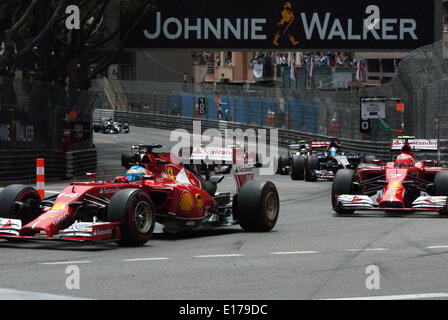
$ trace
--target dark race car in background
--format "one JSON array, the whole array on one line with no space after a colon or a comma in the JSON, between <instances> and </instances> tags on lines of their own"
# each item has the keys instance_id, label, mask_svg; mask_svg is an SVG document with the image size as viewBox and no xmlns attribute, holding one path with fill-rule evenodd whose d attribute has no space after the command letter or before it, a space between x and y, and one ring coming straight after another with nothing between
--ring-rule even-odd
<instances>
[{"instance_id":1,"label":"dark race car in background","mask_svg":"<svg viewBox=\"0 0 448 320\"><path fill-rule=\"evenodd\" d=\"M417 161L414 154L418 151L437 151L439 144L437 140L418 140L406 138L402 139L394 139L392 145L392 151L400 150L400 154L396 158L395 162L388 162L384 165L381 160L374 160L370 166L364 166L357 169L343 169L338 171L333 181L331 198L333 209L337 214L351 214L358 210L373 211L384 211L390 213L409 213L419 211L437 212L441 215L447 215L448 179L448 168L434 167L434 159Z\"/></svg>"},{"instance_id":2,"label":"dark race car in background","mask_svg":"<svg viewBox=\"0 0 448 320\"><path fill-rule=\"evenodd\" d=\"M305 140L301 140L294 144L290 144L288 147L287 154L282 156L278 157L278 161L277 174L286 175L290 174L292 165L293 157L296 156L307 156L312 153L310 143Z\"/></svg>"},{"instance_id":3,"label":"dark race car in background","mask_svg":"<svg viewBox=\"0 0 448 320\"><path fill-rule=\"evenodd\" d=\"M129 125L127 123L121 124L121 123L110 118L103 118L100 123L94 123L93 126L94 132L100 132L106 134L117 134L122 132L125 133L129 133L130 131Z\"/></svg>"},{"instance_id":4,"label":"dark race car in background","mask_svg":"<svg viewBox=\"0 0 448 320\"><path fill-rule=\"evenodd\" d=\"M312 182L316 181L320 179L332 180L339 169L356 169L361 162L361 154L350 152L343 152L340 145L337 141L313 141L310 143L312 152L308 155L299 155L293 157L291 173L291 178L294 180L304 180Z\"/></svg>"}]
</instances>

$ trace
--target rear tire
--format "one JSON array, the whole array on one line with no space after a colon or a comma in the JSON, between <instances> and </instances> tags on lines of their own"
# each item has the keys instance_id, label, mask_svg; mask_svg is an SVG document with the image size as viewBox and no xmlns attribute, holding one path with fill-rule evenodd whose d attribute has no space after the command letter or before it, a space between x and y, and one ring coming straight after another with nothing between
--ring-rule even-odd
<instances>
[{"instance_id":1,"label":"rear tire","mask_svg":"<svg viewBox=\"0 0 448 320\"><path fill-rule=\"evenodd\" d=\"M111 199L107 211L107 218L109 222L120 222L120 227L121 239L117 242L121 245L126 246L140 246L145 244L151 238L155 224L155 208L151 199L145 192L139 189L124 189L116 193Z\"/></svg>"},{"instance_id":2,"label":"rear tire","mask_svg":"<svg viewBox=\"0 0 448 320\"><path fill-rule=\"evenodd\" d=\"M307 157L305 163L305 180L309 182L313 182L317 181L316 170L318 170L319 162L318 164L318 159L316 156L312 155L311 155Z\"/></svg>"},{"instance_id":3,"label":"rear tire","mask_svg":"<svg viewBox=\"0 0 448 320\"><path fill-rule=\"evenodd\" d=\"M0 192L0 218L20 219L24 226L39 216L42 212L39 206L41 201L41 198L38 192L34 188L22 185L12 185L8 186ZM24 207L18 206L15 202L22 202L28 205Z\"/></svg>"},{"instance_id":4,"label":"rear tire","mask_svg":"<svg viewBox=\"0 0 448 320\"><path fill-rule=\"evenodd\" d=\"M436 173L434 180L434 195L437 196L448 196L448 171L444 170L445 171L440 171ZM443 209L439 211L439 214L443 216L448 216L448 211L447 209Z\"/></svg>"},{"instance_id":5,"label":"rear tire","mask_svg":"<svg viewBox=\"0 0 448 320\"><path fill-rule=\"evenodd\" d=\"M301 156L293 156L291 170L291 178L296 181L299 180L303 180L304 178L305 161L305 157L300 155Z\"/></svg>"},{"instance_id":6,"label":"rear tire","mask_svg":"<svg viewBox=\"0 0 448 320\"><path fill-rule=\"evenodd\" d=\"M243 230L250 232L267 232L273 229L278 219L280 206L279 196L276 186L271 182L252 180L245 183L241 188L237 196L235 216Z\"/></svg>"},{"instance_id":7,"label":"rear tire","mask_svg":"<svg viewBox=\"0 0 448 320\"><path fill-rule=\"evenodd\" d=\"M333 181L332 188L331 196L332 206L335 211L339 214L353 214L354 210L341 209L337 208L337 196L344 194L354 194L354 187L353 183L355 175L355 170L351 169L341 169L337 171L337 172Z\"/></svg>"}]
</instances>

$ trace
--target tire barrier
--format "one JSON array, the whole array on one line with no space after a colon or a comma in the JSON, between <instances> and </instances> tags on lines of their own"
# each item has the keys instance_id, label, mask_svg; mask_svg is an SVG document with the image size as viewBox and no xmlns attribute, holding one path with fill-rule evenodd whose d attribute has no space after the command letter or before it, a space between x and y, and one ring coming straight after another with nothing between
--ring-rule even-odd
<instances>
[{"instance_id":1,"label":"tire barrier","mask_svg":"<svg viewBox=\"0 0 448 320\"><path fill-rule=\"evenodd\" d=\"M97 164L96 151L95 149L84 150L64 153L57 150L50 150L46 151L33 149L27 149L25 150L0 150L0 181L4 184L8 184L16 182L33 184L36 183L36 159L41 158L45 159L45 177L47 180L52 178L69 179L76 177L83 177L88 172L92 172L96 171Z\"/></svg>"}]
</instances>

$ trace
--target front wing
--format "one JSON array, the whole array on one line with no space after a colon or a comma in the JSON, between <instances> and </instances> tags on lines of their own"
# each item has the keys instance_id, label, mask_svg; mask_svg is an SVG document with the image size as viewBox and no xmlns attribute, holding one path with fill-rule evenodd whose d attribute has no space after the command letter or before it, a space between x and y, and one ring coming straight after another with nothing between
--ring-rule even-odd
<instances>
[{"instance_id":1,"label":"front wing","mask_svg":"<svg viewBox=\"0 0 448 320\"><path fill-rule=\"evenodd\" d=\"M106 222L102 223L82 222L76 222L68 228L60 231L58 234L51 236L44 234L39 234L32 236L26 236L19 234L22 227L21 220L11 219L0 219L0 239L13 240L28 240L51 241L57 241L89 243L97 243L112 242L120 240L121 236L119 227L120 223L112 223Z\"/></svg>"},{"instance_id":2,"label":"front wing","mask_svg":"<svg viewBox=\"0 0 448 320\"><path fill-rule=\"evenodd\" d=\"M397 207L380 207L375 200L377 195L371 197L364 195L348 195L347 194L338 196L335 210L341 209L344 210L367 211L390 211L405 212L428 211L437 212L448 209L447 202L448 197L442 196L429 196L425 195L419 197L413 202L411 207L395 208Z\"/></svg>"}]
</instances>

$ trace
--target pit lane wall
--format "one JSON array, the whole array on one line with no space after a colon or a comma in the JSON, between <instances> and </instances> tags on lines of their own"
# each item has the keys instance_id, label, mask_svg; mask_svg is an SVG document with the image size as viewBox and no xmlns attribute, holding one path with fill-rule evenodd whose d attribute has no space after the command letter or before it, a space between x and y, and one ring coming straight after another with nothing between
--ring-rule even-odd
<instances>
[{"instance_id":1,"label":"pit lane wall","mask_svg":"<svg viewBox=\"0 0 448 320\"><path fill-rule=\"evenodd\" d=\"M195 118L173 116L134 112L122 112L105 109L95 109L93 115L93 121L100 121L101 118L113 118L120 122L126 122L131 125L142 127L158 128L164 130L184 129L193 133L193 121L201 121L202 132L208 129L220 129L223 133L225 129L241 129L244 131L248 129L275 129L270 127L243 124L233 122L210 120L202 120ZM360 153L362 156L373 155L384 161L390 161L394 156L390 150L390 141L379 142L355 140L338 138L344 151ZM330 140L332 137L285 129L278 129L279 141L279 147L285 148L290 144L302 139L311 140ZM441 140L441 162L444 166L448 165L448 140ZM418 153L418 159L428 159L437 160L436 152ZM151 144L151 141L146 142Z\"/></svg>"}]
</instances>

